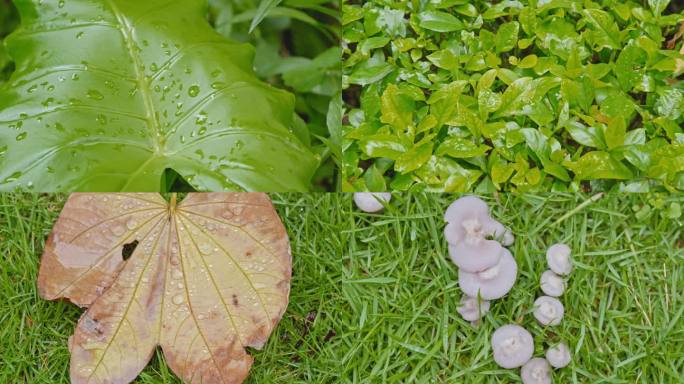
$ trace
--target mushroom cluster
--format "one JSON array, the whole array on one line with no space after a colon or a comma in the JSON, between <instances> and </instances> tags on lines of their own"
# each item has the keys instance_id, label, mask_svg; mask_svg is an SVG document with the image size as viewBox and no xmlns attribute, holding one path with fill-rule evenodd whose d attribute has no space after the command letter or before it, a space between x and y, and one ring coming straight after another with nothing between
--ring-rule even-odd
<instances>
[{"instance_id":1,"label":"mushroom cluster","mask_svg":"<svg viewBox=\"0 0 684 384\"><path fill-rule=\"evenodd\" d=\"M448 246L449 254L452 260L459 268L458 274L459 286L465 295L461 300L461 305L457 310L466 321L477 322L489 309L489 301L500 298L507 294L514 285L517 275L517 264L511 253L504 247L512 244L514 240L514 235L499 222L490 216L487 204L476 196L465 196L454 201L447 209L444 217L447 224L444 231Z\"/></svg>"},{"instance_id":2,"label":"mushroom cluster","mask_svg":"<svg viewBox=\"0 0 684 384\"><path fill-rule=\"evenodd\" d=\"M508 324L498 328L494 333L491 339L491 345L496 363L503 368L511 369L521 367L521 379L524 384L552 384L552 368L562 368L568 365L571 360L570 350L563 341L548 348L544 358L532 358L534 350L534 343L531 334L519 325ZM556 298L563 294L566 284L564 279L572 270L571 250L566 244L555 244L549 248L546 255L547 263L550 269L543 273L540 280L540 286L545 295L539 297L535 300L533 314L539 323L546 326L555 326L561 323L564 313L564 305Z\"/></svg>"}]
</instances>

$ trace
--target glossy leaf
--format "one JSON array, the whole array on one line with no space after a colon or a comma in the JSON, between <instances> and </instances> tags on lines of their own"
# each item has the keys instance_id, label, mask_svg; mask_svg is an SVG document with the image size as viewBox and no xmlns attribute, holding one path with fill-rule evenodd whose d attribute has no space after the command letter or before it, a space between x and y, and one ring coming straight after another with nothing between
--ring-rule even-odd
<instances>
[{"instance_id":1,"label":"glossy leaf","mask_svg":"<svg viewBox=\"0 0 684 384\"><path fill-rule=\"evenodd\" d=\"M241 383L247 375L254 359L246 352L245 347L261 348L283 314L288 302L291 262L287 234L267 196L262 194L189 194L180 204L176 204L174 195L169 205L159 194L73 194L67 202L48 239L41 261L38 285L42 297L50 300L65 298L88 309L81 317L68 345L71 355L71 383L127 383L133 381L150 359L156 347L160 345L170 369L188 383Z\"/></svg>"},{"instance_id":2,"label":"glossy leaf","mask_svg":"<svg viewBox=\"0 0 684 384\"><path fill-rule=\"evenodd\" d=\"M253 49L247 45L234 43L218 35L205 20L205 2L200 0L176 1L151 0L140 2L120 0L69 0L48 2L16 1L24 25L6 40L8 51L17 63L17 69L10 80L0 91L0 147L7 148L0 161L0 189L31 188L44 191L100 190L111 191L158 191L163 170L172 168L199 190L257 190L266 191L307 190L318 160L293 133L294 99L292 95L269 86L257 79L252 70Z\"/></svg>"}]
</instances>

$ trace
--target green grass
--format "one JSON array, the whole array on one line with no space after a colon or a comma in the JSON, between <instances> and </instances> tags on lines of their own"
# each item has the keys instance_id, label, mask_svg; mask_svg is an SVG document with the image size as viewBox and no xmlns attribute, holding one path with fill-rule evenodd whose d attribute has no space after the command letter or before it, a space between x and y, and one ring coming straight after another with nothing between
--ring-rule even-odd
<instances>
[{"instance_id":1,"label":"green grass","mask_svg":"<svg viewBox=\"0 0 684 384\"><path fill-rule=\"evenodd\" d=\"M630 196L614 194L575 212L571 212L588 197L564 195L550 197L501 195L491 205L495 216L515 232L517 240L511 249L519 265L519 277L511 293L492 303L492 309L479 328L473 328L458 315L455 309L461 296L457 283L457 269L448 258L443 233L443 211L454 198L447 195L395 195L389 213L370 215L351 210L347 198L337 204L347 210L342 232L346 246L343 260L345 278L343 293L353 315L345 316L343 338L345 354L341 370L345 382L388 383L500 383L519 382L519 371L499 369L493 362L489 342L494 328L509 322L523 324L535 337L537 357L546 349L545 341L566 340L574 352L572 365L555 373L556 383L681 383L684 376L684 243L681 220L665 220L659 215L665 210L641 210L653 196ZM561 298L567 313L560 327L545 329L537 324L530 312L533 301L540 293L537 280L546 267L544 254L547 247L558 241L566 242L574 250L576 267L569 281L569 288ZM641 207L638 221L632 206ZM554 226L555 221L569 213L568 217ZM682 202L683 196L668 198Z\"/></svg>"},{"instance_id":2,"label":"green grass","mask_svg":"<svg viewBox=\"0 0 684 384\"><path fill-rule=\"evenodd\" d=\"M666 219L667 208L675 199L684 204L684 196L612 195L574 211L588 197L572 195L503 195L490 199L494 215L513 229L517 238L512 250L519 264L519 277L512 293L492 304L492 309L478 329L472 327L454 311L460 298L456 267L449 261L442 233L442 214L454 196L433 194L395 195L388 212L372 215L357 211L346 194L272 195L290 234L294 259L292 289L289 310L263 350L258 352L248 383L519 383L518 370L500 370L493 362L488 340L496 326L509 322L521 323L534 334L539 356L546 347L545 341L566 340L573 351L572 365L555 373L556 383L680 383L684 372L684 240L681 219ZM67 339L82 311L67 302L50 302L40 299L34 286L42 245L63 204L64 196L0 194L0 383L68 383ZM530 313L532 301L539 295L538 278L545 268L544 251L550 244L563 240L574 248L576 267L563 298L567 314L559 327L547 330L537 325ZM158 353L136 383L179 383Z\"/></svg>"},{"instance_id":3,"label":"green grass","mask_svg":"<svg viewBox=\"0 0 684 384\"><path fill-rule=\"evenodd\" d=\"M48 302L39 297L36 288L36 277L43 245L65 200L63 195L0 194L0 383L16 383L39 384L68 383L69 354L66 341L73 332L76 322L83 311L68 302ZM340 326L336 321L335 291L340 291L341 271L338 255L342 246L335 234L335 208L322 206L319 212L310 208L317 204L321 195L293 195L274 196L274 201L290 233L293 256L293 276L289 307L283 318L262 351L250 351L256 358L247 383L332 383L337 381L339 361L337 354L341 340L334 333ZM163 362L160 350L135 383L181 383Z\"/></svg>"}]
</instances>

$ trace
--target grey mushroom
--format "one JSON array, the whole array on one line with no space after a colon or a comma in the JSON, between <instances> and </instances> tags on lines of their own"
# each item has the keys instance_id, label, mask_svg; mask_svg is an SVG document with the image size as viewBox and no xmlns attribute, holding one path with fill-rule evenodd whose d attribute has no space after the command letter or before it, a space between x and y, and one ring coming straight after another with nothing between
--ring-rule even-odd
<instances>
[{"instance_id":1,"label":"grey mushroom","mask_svg":"<svg viewBox=\"0 0 684 384\"><path fill-rule=\"evenodd\" d=\"M547 251L546 256L548 265L551 270L557 274L562 275L569 275L573 268L571 257L571 251L569 247L565 244L559 243L551 246Z\"/></svg>"},{"instance_id":2,"label":"grey mushroom","mask_svg":"<svg viewBox=\"0 0 684 384\"><path fill-rule=\"evenodd\" d=\"M355 203L359 209L365 212L372 213L378 212L384 209L383 202L388 203L391 199L391 193L367 192L356 192L353 197Z\"/></svg>"},{"instance_id":3,"label":"grey mushroom","mask_svg":"<svg viewBox=\"0 0 684 384\"><path fill-rule=\"evenodd\" d=\"M494 266L480 272L472 273L460 268L458 272L459 278L459 285L462 291L467 295L473 297L479 297L485 300L492 300L500 298L506 295L512 289L517 277L517 264L511 253L507 249L503 248L500 261Z\"/></svg>"},{"instance_id":4,"label":"grey mushroom","mask_svg":"<svg viewBox=\"0 0 684 384\"><path fill-rule=\"evenodd\" d=\"M551 369L548 362L542 358L533 358L526 363L521 369L521 379L524 384L551 384L552 380Z\"/></svg>"},{"instance_id":5,"label":"grey mushroom","mask_svg":"<svg viewBox=\"0 0 684 384\"><path fill-rule=\"evenodd\" d=\"M560 342L562 343L549 347L546 352L546 358L550 365L555 368L562 368L566 366L570 363L571 359L570 351L566 343Z\"/></svg>"},{"instance_id":6,"label":"grey mushroom","mask_svg":"<svg viewBox=\"0 0 684 384\"><path fill-rule=\"evenodd\" d=\"M457 307L457 311L465 320L470 321L477 321L487 313L489 312L490 306L490 302L485 300L478 300L478 298L465 295L463 295L460 301L459 307Z\"/></svg>"},{"instance_id":7,"label":"grey mushroom","mask_svg":"<svg viewBox=\"0 0 684 384\"><path fill-rule=\"evenodd\" d=\"M534 301L534 316L541 324L554 326L560 324L564 314L564 308L562 303L556 298L548 296L541 296Z\"/></svg>"},{"instance_id":8,"label":"grey mushroom","mask_svg":"<svg viewBox=\"0 0 684 384\"><path fill-rule=\"evenodd\" d=\"M495 361L500 367L508 369L516 368L522 366L532 357L534 350L534 343L531 334L523 327L513 324L508 324L500 327L493 333L491 340L491 344Z\"/></svg>"},{"instance_id":9,"label":"grey mushroom","mask_svg":"<svg viewBox=\"0 0 684 384\"><path fill-rule=\"evenodd\" d=\"M555 273L551 270L546 270L548 271L543 272L540 279L540 286L542 290L546 295L554 297L558 297L562 295L565 289L566 284L563 278Z\"/></svg>"}]
</instances>

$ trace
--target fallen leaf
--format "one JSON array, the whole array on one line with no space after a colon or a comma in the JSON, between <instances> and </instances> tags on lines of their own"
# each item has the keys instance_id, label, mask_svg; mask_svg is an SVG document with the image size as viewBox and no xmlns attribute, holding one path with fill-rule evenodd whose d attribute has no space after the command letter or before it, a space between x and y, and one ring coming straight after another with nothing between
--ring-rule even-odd
<instances>
[{"instance_id":1,"label":"fallen leaf","mask_svg":"<svg viewBox=\"0 0 684 384\"><path fill-rule=\"evenodd\" d=\"M71 383L127 383L133 381L149 361L157 346L161 346L170 368L187 383L241 383L248 373L254 359L245 351L246 347L261 348L287 307L291 270L291 258L287 234L267 195L243 193L191 193L177 205L174 194L168 204L158 193L134 194L74 194L70 196L48 239L41 261L38 284L41 297L51 300L66 298L78 305L88 307L69 340ZM126 246L132 251L127 259L122 256Z\"/></svg>"}]
</instances>

